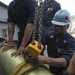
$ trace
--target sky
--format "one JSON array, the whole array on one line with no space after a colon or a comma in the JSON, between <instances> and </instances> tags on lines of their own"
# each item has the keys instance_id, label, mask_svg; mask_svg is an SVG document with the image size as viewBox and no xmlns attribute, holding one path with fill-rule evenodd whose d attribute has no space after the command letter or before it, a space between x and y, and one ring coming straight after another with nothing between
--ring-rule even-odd
<instances>
[{"instance_id":1,"label":"sky","mask_svg":"<svg viewBox=\"0 0 75 75\"><path fill-rule=\"evenodd\" d=\"M75 0L55 0L58 1L61 5L62 10L63 9L67 9L70 13L71 15L75 15ZM6 4L6 5L10 5L8 4L13 0L0 0L2 2Z\"/></svg>"}]
</instances>

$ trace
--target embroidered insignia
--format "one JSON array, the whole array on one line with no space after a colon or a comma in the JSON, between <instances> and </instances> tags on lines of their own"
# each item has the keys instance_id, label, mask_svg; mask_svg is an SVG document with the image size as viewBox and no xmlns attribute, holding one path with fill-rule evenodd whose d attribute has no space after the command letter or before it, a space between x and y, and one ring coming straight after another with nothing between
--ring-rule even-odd
<instances>
[{"instance_id":1,"label":"embroidered insignia","mask_svg":"<svg viewBox=\"0 0 75 75\"><path fill-rule=\"evenodd\" d=\"M53 8L48 8L47 11L49 12L53 11Z\"/></svg>"},{"instance_id":2,"label":"embroidered insignia","mask_svg":"<svg viewBox=\"0 0 75 75\"><path fill-rule=\"evenodd\" d=\"M50 38L53 38L55 36L51 35Z\"/></svg>"},{"instance_id":3,"label":"embroidered insignia","mask_svg":"<svg viewBox=\"0 0 75 75\"><path fill-rule=\"evenodd\" d=\"M63 53L64 51L65 50L61 48L57 48L57 53Z\"/></svg>"}]
</instances>

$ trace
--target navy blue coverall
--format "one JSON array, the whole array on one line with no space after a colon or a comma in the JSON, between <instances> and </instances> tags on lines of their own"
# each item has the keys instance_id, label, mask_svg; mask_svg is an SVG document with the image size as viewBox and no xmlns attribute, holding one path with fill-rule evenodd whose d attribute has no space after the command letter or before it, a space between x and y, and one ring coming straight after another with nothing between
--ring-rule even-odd
<instances>
[{"instance_id":1,"label":"navy blue coverall","mask_svg":"<svg viewBox=\"0 0 75 75\"><path fill-rule=\"evenodd\" d=\"M51 33L49 36L49 34L45 36L47 37L42 37L45 39L43 40L42 38L42 43L43 45L47 45L47 48L48 56L53 58L57 58L61 57L65 58L69 65L69 63L71 58L75 50L75 40L70 34L66 32L66 33L62 39L58 42L56 42L56 39L54 35L52 38ZM50 66L50 71L55 75L66 75L64 74L66 69L68 65L65 67L56 67Z\"/></svg>"},{"instance_id":2,"label":"navy blue coverall","mask_svg":"<svg viewBox=\"0 0 75 75\"><path fill-rule=\"evenodd\" d=\"M23 37L25 26L26 28L27 23L33 23L34 21L34 13L35 9L34 11L35 7L35 0L21 0L21 3L17 4L19 3L15 3L17 2L14 0L9 4L8 13L8 22L13 22L18 25L18 26L20 30L18 34L18 48L20 45ZM31 38L27 44L27 45L31 42Z\"/></svg>"},{"instance_id":3,"label":"navy blue coverall","mask_svg":"<svg viewBox=\"0 0 75 75\"><path fill-rule=\"evenodd\" d=\"M43 15L42 24L42 37L45 37L45 33L49 33L53 32L54 27L52 23L51 22L56 12L61 9L61 8L60 4L56 1L54 0L50 0L50 2L48 1L49 2L44 1L42 5L43 11L42 10Z\"/></svg>"}]
</instances>

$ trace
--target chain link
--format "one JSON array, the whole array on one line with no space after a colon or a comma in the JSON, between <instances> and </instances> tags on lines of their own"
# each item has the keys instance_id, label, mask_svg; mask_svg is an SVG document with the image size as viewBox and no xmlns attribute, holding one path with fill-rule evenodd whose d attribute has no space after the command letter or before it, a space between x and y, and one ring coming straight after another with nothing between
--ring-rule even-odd
<instances>
[{"instance_id":1,"label":"chain link","mask_svg":"<svg viewBox=\"0 0 75 75\"><path fill-rule=\"evenodd\" d=\"M32 38L33 38L32 44L35 44L34 40L35 40L36 27L37 23L36 25L37 21L37 15L39 19L39 27L38 31L39 29L38 34L38 47L41 48L41 34L42 22L42 0L40 0L38 1L36 1L35 11L34 18L34 25L33 30L33 34ZM39 2L39 6L38 6L38 2ZM39 16L38 14L39 11ZM39 10L38 8L39 7Z\"/></svg>"},{"instance_id":2,"label":"chain link","mask_svg":"<svg viewBox=\"0 0 75 75\"><path fill-rule=\"evenodd\" d=\"M41 48L41 33L42 29L41 31L42 27L42 0L40 0L39 13L39 30L38 34L39 32L38 37L38 47Z\"/></svg>"},{"instance_id":3,"label":"chain link","mask_svg":"<svg viewBox=\"0 0 75 75\"><path fill-rule=\"evenodd\" d=\"M35 41L35 37L36 29L36 24L38 11L38 1L36 1L35 9L34 18L34 22L33 33L32 40L32 44L35 44L34 39Z\"/></svg>"}]
</instances>

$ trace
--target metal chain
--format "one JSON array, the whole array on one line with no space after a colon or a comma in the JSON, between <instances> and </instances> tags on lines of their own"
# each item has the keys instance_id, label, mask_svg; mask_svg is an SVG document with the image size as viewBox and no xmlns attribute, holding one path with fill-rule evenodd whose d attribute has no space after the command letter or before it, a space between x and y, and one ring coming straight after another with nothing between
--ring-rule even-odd
<instances>
[{"instance_id":1,"label":"metal chain","mask_svg":"<svg viewBox=\"0 0 75 75\"><path fill-rule=\"evenodd\" d=\"M39 0L39 4L41 6L39 6L38 5L38 1L36 1L35 11L34 18L34 25L33 30L33 34L32 38L33 38L32 44L35 44L34 39L35 39L36 27L37 16L38 12L40 12L39 13L38 17L39 15L38 19L39 17L39 29L38 34L39 32L38 37L38 48L41 48L41 34L42 22L42 0ZM39 7L39 10L40 11L38 11L38 7Z\"/></svg>"},{"instance_id":2,"label":"metal chain","mask_svg":"<svg viewBox=\"0 0 75 75\"><path fill-rule=\"evenodd\" d=\"M39 3L40 3L39 12L39 30L38 34L39 32L38 37L38 47L41 48L41 33L42 29L41 31L42 27L42 0L40 0Z\"/></svg>"},{"instance_id":3,"label":"metal chain","mask_svg":"<svg viewBox=\"0 0 75 75\"><path fill-rule=\"evenodd\" d=\"M38 11L38 1L36 1L35 11L34 16L34 22L33 33L32 40L32 44L35 44L34 40L35 38L36 28L36 24Z\"/></svg>"}]
</instances>

